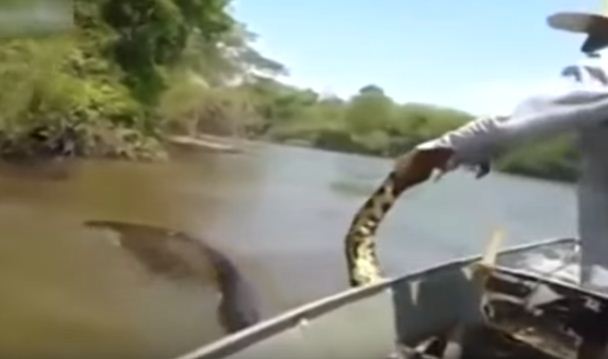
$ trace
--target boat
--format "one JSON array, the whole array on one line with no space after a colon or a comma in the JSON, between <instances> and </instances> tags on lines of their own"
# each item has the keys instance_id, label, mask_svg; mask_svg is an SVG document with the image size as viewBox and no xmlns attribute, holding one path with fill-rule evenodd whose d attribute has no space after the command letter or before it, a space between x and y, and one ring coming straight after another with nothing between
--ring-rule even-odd
<instances>
[{"instance_id":1,"label":"boat","mask_svg":"<svg viewBox=\"0 0 608 359\"><path fill-rule=\"evenodd\" d=\"M578 287L573 277L578 243L577 239L556 239L510 248L499 252L484 286L476 285L475 274L482 257L463 258L415 273L365 286L355 288L309 303L267 320L185 354L175 359L203 359L228 358L232 359L295 358L411 358L416 351L450 349L450 333L456 332L455 351L461 353L452 355L420 353L428 358L584 358L576 354L582 349L595 352L598 346L603 348L608 328L598 328L598 324L605 323L608 312L608 298L603 294Z\"/></svg>"},{"instance_id":2,"label":"boat","mask_svg":"<svg viewBox=\"0 0 608 359\"><path fill-rule=\"evenodd\" d=\"M599 289L579 286L580 260L579 241L575 238L557 238L503 249L499 247L504 236L499 233L492 237L487 249L480 255L454 260L422 271L392 278L382 276L377 261L374 236L380 222L400 194L396 174L392 173L355 215L346 239L346 249L351 288L262 321L180 356L174 359L217 359L325 358L400 359L412 358L445 359L516 358L521 359L595 359L604 358L608 335L608 294Z\"/></svg>"}]
</instances>

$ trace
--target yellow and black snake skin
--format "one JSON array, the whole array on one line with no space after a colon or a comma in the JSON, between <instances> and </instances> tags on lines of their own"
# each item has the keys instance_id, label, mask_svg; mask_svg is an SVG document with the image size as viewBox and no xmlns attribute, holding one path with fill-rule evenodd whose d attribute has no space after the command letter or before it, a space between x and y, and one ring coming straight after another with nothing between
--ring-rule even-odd
<instances>
[{"instance_id":1,"label":"yellow and black snake skin","mask_svg":"<svg viewBox=\"0 0 608 359\"><path fill-rule=\"evenodd\" d=\"M345 239L345 246L349 283L351 287L368 285L383 279L376 251L375 236L379 225L398 198L407 186L405 182L413 179L406 180L403 171L407 166L397 164L373 194L368 199L354 216ZM490 170L489 163L483 162L477 167L477 178L485 176ZM443 148L433 151L440 156L451 155L451 149ZM431 174L414 175L414 182L420 182L430 178ZM410 156L404 156L401 160L404 164L411 160Z\"/></svg>"},{"instance_id":2,"label":"yellow and black snake skin","mask_svg":"<svg viewBox=\"0 0 608 359\"><path fill-rule=\"evenodd\" d=\"M379 224L394 204L399 195L403 189L396 185L397 174L393 170L375 192L367 200L355 215L345 239L345 245L348 273L350 286L354 287L372 284L381 279L382 275L376 251L375 237Z\"/></svg>"}]
</instances>

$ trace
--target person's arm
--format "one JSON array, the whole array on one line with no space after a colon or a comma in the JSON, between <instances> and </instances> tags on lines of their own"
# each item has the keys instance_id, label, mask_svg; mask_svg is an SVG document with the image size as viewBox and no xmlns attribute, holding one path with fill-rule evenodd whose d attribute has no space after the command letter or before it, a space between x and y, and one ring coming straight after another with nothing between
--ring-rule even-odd
<instances>
[{"instance_id":1,"label":"person's arm","mask_svg":"<svg viewBox=\"0 0 608 359\"><path fill-rule=\"evenodd\" d=\"M395 169L397 191L401 192L429 179L435 169L447 171L460 165L473 166L482 169L478 174L478 178L486 174L492 158L522 144L537 140L542 140L558 134L596 126L608 119L608 90L601 88L586 89L578 88L557 94L532 97L522 102L509 117L487 117L479 118L434 140L422 144L397 159Z\"/></svg>"}]
</instances>

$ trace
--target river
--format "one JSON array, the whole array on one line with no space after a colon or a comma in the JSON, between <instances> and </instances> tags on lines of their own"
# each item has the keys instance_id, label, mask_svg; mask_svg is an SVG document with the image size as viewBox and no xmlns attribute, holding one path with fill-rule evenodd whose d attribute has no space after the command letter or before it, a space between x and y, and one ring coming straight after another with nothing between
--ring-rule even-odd
<instances>
[{"instance_id":1,"label":"river","mask_svg":"<svg viewBox=\"0 0 608 359\"><path fill-rule=\"evenodd\" d=\"M147 271L133 256L115 245L110 234L82 226L85 220L114 220L143 223L187 231L213 244L232 258L261 295L264 318L347 287L342 240L354 212L389 171L392 162L381 159L266 144L247 144L245 152L236 154L181 153L167 163L137 163L95 160L77 161L31 169L6 166L0 167L0 358L170 358L223 335L216 318L217 292L211 279L197 283L170 280ZM505 229L509 245L576 233L575 193L572 186L496 174L479 181L466 173L455 172L436 183L428 183L403 196L380 229L380 255L383 266L390 276L481 251L493 228Z\"/></svg>"}]
</instances>

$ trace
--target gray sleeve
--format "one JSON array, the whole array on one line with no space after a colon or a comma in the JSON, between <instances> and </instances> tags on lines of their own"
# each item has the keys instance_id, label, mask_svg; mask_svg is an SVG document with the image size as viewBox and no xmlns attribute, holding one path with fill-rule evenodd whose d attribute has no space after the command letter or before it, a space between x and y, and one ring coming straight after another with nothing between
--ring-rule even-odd
<instances>
[{"instance_id":1,"label":"gray sleeve","mask_svg":"<svg viewBox=\"0 0 608 359\"><path fill-rule=\"evenodd\" d=\"M498 123L496 127L496 145L502 148L507 149L525 142L542 140L561 133L578 131L585 128L597 126L608 119L608 77L606 73L605 61L597 58L583 58L576 64L564 68L562 72L562 87L555 88L552 93L527 98L519 104L508 118Z\"/></svg>"},{"instance_id":2,"label":"gray sleeve","mask_svg":"<svg viewBox=\"0 0 608 359\"><path fill-rule=\"evenodd\" d=\"M509 146L532 140L541 140L562 133L582 130L586 128L598 126L608 119L608 90L599 88L593 89L585 89L579 88L556 95L532 97L522 102L507 119L498 123L496 127L496 136L499 146Z\"/></svg>"},{"instance_id":3,"label":"gray sleeve","mask_svg":"<svg viewBox=\"0 0 608 359\"><path fill-rule=\"evenodd\" d=\"M447 147L455 150L454 159L458 164L475 165L489 161L493 156L523 144L546 139L562 133L577 131L589 127L596 126L608 119L608 90L604 88L585 89L579 88L562 92L558 94L530 97L522 102L509 117L493 116L481 117L459 128L449 132L437 139L421 144L420 149L436 147Z\"/></svg>"}]
</instances>

